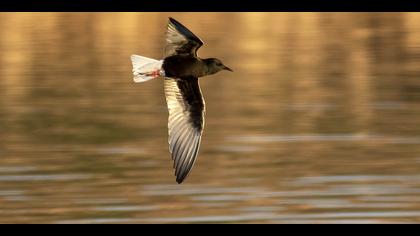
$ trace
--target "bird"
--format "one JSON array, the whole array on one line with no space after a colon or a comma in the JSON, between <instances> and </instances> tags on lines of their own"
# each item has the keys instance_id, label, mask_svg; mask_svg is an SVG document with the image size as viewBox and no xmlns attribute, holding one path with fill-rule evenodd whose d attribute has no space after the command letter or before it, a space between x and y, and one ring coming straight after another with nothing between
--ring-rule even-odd
<instances>
[{"instance_id":1,"label":"bird","mask_svg":"<svg viewBox=\"0 0 420 236\"><path fill-rule=\"evenodd\" d=\"M169 116L168 121L168 139L169 149L173 162L173 166L177 183L180 184L184 181L191 171L196 161L200 146L205 120L205 102L199 84L199 78L217 73L224 70L233 72L232 69L224 65L220 59L214 58L209 58L203 59L197 56L197 51L204 44L203 41L182 24L170 16L166 31L166 43L164 49L164 57L161 61L137 55L131 55L131 60L133 68L134 82L140 83L159 78L163 78L164 82L164 89Z\"/></svg>"}]
</instances>

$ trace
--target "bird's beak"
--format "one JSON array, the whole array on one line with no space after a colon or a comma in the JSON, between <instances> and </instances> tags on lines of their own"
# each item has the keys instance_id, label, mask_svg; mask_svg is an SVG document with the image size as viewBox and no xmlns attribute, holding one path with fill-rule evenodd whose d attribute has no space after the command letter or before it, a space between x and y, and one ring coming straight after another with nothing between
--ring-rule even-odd
<instances>
[{"instance_id":1,"label":"bird's beak","mask_svg":"<svg viewBox=\"0 0 420 236\"><path fill-rule=\"evenodd\" d=\"M226 70L233 72L233 70L226 66L224 66L223 69Z\"/></svg>"}]
</instances>

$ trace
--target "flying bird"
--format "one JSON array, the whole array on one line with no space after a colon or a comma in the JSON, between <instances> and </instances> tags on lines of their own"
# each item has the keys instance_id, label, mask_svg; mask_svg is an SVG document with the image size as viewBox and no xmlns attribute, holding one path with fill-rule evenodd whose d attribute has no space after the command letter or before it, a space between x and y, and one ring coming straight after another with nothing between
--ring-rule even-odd
<instances>
[{"instance_id":1,"label":"flying bird","mask_svg":"<svg viewBox=\"0 0 420 236\"><path fill-rule=\"evenodd\" d=\"M176 180L178 184L182 183L190 172L195 163L199 150L204 124L205 108L205 104L198 81L200 77L211 75L223 70L233 71L229 67L225 66L219 59L213 58L202 59L197 56L197 50L203 45L203 41L195 35L183 25L174 19L170 17L166 32L166 44L164 50L164 60L158 60L136 55L131 56L132 65L133 65L134 82L139 83L145 82L153 79L160 78L164 78L164 88L169 115L168 124L168 137L169 149L174 165Z\"/></svg>"}]
</instances>

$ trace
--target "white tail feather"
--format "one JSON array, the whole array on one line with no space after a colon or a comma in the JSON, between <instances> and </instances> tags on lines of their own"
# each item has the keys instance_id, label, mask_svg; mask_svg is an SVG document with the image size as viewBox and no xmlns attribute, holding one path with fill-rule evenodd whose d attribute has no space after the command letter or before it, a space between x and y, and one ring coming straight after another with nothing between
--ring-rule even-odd
<instances>
[{"instance_id":1,"label":"white tail feather","mask_svg":"<svg viewBox=\"0 0 420 236\"><path fill-rule=\"evenodd\" d=\"M136 55L132 55L131 58L133 69L132 71L134 76L133 80L137 83L145 82L155 78L158 78L160 76L164 76L163 70L162 69L162 65L163 61L161 60L157 60L141 56Z\"/></svg>"}]
</instances>

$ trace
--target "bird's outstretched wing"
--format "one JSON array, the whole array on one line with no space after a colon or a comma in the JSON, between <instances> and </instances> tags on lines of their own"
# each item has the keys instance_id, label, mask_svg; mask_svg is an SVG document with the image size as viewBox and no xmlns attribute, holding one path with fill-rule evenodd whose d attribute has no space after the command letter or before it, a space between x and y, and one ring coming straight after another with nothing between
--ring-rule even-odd
<instances>
[{"instance_id":1,"label":"bird's outstretched wing","mask_svg":"<svg viewBox=\"0 0 420 236\"><path fill-rule=\"evenodd\" d=\"M191 55L195 57L197 56L197 51L203 44L202 40L195 35L188 29L183 25L174 19L170 17L166 34L166 41L167 43L165 49L165 56L169 56L177 54L186 54Z\"/></svg>"},{"instance_id":2,"label":"bird's outstretched wing","mask_svg":"<svg viewBox=\"0 0 420 236\"><path fill-rule=\"evenodd\" d=\"M204 124L205 104L198 82L198 78L192 77L180 79L174 78L165 78L164 86L167 104L169 112L168 127L169 139L168 137L169 149L171 153L174 165L176 180L179 184L183 181L191 170L195 162L198 153L201 140L201 136Z\"/></svg>"}]
</instances>

